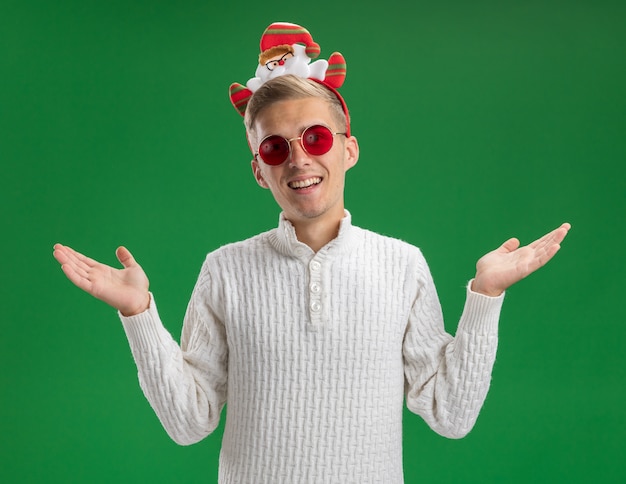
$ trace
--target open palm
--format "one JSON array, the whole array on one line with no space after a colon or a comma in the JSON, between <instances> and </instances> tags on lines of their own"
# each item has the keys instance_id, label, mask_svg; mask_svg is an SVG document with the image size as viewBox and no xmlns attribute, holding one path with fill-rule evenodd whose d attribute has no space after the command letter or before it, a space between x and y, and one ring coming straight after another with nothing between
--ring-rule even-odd
<instances>
[{"instance_id":1,"label":"open palm","mask_svg":"<svg viewBox=\"0 0 626 484\"><path fill-rule=\"evenodd\" d=\"M146 274L127 249L123 247L117 248L116 255L124 269L117 269L98 262L66 246L55 244L53 256L61 265L63 271L70 281L83 290L117 309L126 316L137 314L145 310L149 306L148 279Z\"/></svg>"},{"instance_id":2,"label":"open palm","mask_svg":"<svg viewBox=\"0 0 626 484\"><path fill-rule=\"evenodd\" d=\"M567 234L571 224L565 223L558 228L552 231L528 245L520 248L519 239L513 238L509 239L497 249L488 253L477 262L477 272L472 286L472 290L491 296L497 296L513 284L524 278L544 265L555 255L560 248L560 244Z\"/></svg>"}]
</instances>

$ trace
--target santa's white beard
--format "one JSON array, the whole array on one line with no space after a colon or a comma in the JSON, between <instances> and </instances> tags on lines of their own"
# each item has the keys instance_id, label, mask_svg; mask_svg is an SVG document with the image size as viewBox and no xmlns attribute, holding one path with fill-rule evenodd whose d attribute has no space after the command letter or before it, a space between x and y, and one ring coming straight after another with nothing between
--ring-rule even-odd
<instances>
[{"instance_id":1,"label":"santa's white beard","mask_svg":"<svg viewBox=\"0 0 626 484\"><path fill-rule=\"evenodd\" d=\"M280 76L289 74L304 78L315 78L323 81L328 64L326 60L318 60L312 63L310 58L306 55L304 46L298 45L294 45L295 55L287 59L282 66L277 66L271 71L264 65L258 65L255 73L256 77L249 80L246 87L254 93L264 82Z\"/></svg>"},{"instance_id":2,"label":"santa's white beard","mask_svg":"<svg viewBox=\"0 0 626 484\"><path fill-rule=\"evenodd\" d=\"M304 59L296 56L288 59L285 61L284 65L275 67L271 72L264 66L260 66L257 70L257 76L261 78L264 82L266 81L283 75L290 74L300 77L307 78L309 75L309 68L308 64L311 60L307 57Z\"/></svg>"}]
</instances>

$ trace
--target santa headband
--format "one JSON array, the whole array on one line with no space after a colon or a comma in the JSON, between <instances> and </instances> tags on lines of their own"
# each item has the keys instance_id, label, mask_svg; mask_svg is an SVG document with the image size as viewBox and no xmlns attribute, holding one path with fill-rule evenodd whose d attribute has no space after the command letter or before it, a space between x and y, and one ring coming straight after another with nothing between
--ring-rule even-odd
<instances>
[{"instance_id":1,"label":"santa headband","mask_svg":"<svg viewBox=\"0 0 626 484\"><path fill-rule=\"evenodd\" d=\"M311 34L304 28L298 25L284 22L278 22L270 25L263 33L260 42L259 63L253 78L249 79L245 86L238 83L231 84L229 92L231 102L237 111L244 116L249 100L257 89L264 83L269 80L282 75L290 74L317 82L330 90L340 102L346 117L346 133L350 136L350 123L347 105L336 89L342 86L346 75L346 65L344 57L338 52L332 53L328 60L320 59L310 62L319 56L321 50L319 45L313 41Z\"/></svg>"}]
</instances>

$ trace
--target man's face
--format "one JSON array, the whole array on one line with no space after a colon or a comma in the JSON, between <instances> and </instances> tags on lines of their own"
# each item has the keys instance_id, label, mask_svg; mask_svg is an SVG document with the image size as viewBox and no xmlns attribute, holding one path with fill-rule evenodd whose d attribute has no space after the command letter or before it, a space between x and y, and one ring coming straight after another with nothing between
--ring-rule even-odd
<instances>
[{"instance_id":1,"label":"man's face","mask_svg":"<svg viewBox=\"0 0 626 484\"><path fill-rule=\"evenodd\" d=\"M259 156L252 160L252 169L259 185L269 189L289 220L294 224L322 221L333 223L339 222L344 216L344 204L343 199L345 172L357 163L359 151L356 138L335 135L332 149L323 155L313 156L306 152L298 140L291 141L291 154L287 160L278 166L267 165ZM306 127L318 124L327 126L334 132L342 131L337 124L326 101L316 98L306 98L278 102L264 109L255 121L254 132L249 133L249 138L253 151L257 152L261 140L270 135L279 135L287 139L298 138Z\"/></svg>"}]
</instances>

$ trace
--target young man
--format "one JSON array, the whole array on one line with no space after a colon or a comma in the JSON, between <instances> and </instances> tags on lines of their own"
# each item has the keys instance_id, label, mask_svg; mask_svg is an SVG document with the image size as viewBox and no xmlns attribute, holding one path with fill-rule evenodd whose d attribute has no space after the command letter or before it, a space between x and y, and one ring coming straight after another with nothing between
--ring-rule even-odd
<instances>
[{"instance_id":1,"label":"young man","mask_svg":"<svg viewBox=\"0 0 626 484\"><path fill-rule=\"evenodd\" d=\"M258 185L269 189L282 210L278 227L247 240L228 245L207 255L185 317L180 347L163 327L144 272L124 247L116 252L124 269L116 270L56 244L54 254L70 281L119 310L139 372L141 386L171 438L183 445L200 441L217 427L223 405L229 403L220 459L219 481L224 483L363 482L402 483L402 401L440 434L454 438L462 437L472 428L488 390L497 344L497 325L504 290L551 259L570 227L567 223L524 248L513 238L479 260L475 278L468 284L466 304L454 338L445 332L439 303L429 270L417 247L353 226L343 198L345 173L358 162L359 143L351 134L345 104L332 85L286 74L264 82L249 99L244 111L248 139L253 152L252 169Z\"/></svg>"}]
</instances>

